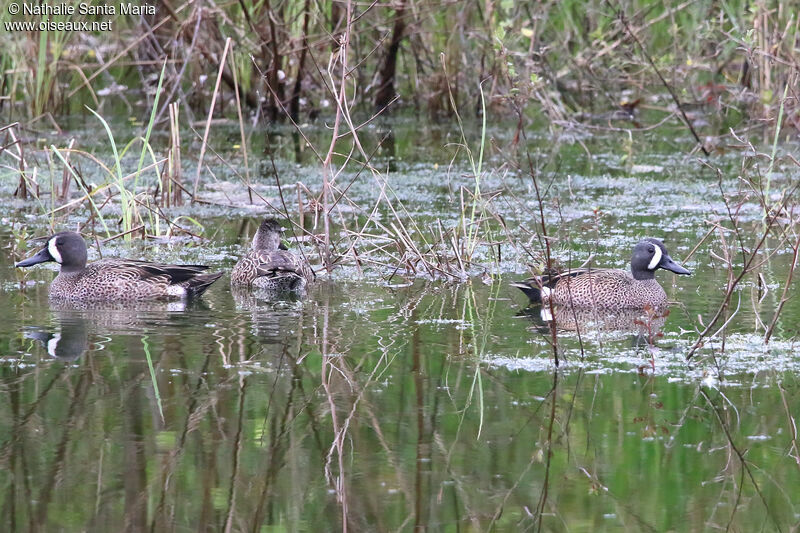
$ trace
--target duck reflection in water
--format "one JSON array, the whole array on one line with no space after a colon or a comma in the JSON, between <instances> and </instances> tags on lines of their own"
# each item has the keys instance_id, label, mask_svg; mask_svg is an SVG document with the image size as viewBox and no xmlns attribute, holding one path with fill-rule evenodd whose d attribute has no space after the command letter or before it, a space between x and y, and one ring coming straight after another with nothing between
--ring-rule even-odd
<instances>
[{"instance_id":1,"label":"duck reflection in water","mask_svg":"<svg viewBox=\"0 0 800 533\"><path fill-rule=\"evenodd\" d=\"M53 314L52 325L27 327L22 330L23 337L39 341L50 356L67 361L76 360L89 349L102 349L105 340L117 335L132 336L142 335L153 328L166 325L175 328L177 321L190 320L202 320L203 311L207 311L210 307L201 300L166 302L75 302L62 300L56 301L50 300L50 308Z\"/></svg>"},{"instance_id":2,"label":"duck reflection in water","mask_svg":"<svg viewBox=\"0 0 800 533\"><path fill-rule=\"evenodd\" d=\"M28 327L23 330L24 337L38 341L46 350L51 357L64 361L75 361L89 349L89 330L88 321L80 316L67 316L59 317L57 330L37 327Z\"/></svg>"},{"instance_id":3,"label":"duck reflection in water","mask_svg":"<svg viewBox=\"0 0 800 533\"><path fill-rule=\"evenodd\" d=\"M231 292L238 310L250 312L250 323L254 333L262 343L271 344L285 344L287 340L295 336L303 328L303 318L308 312L304 312L305 305L303 302L305 293L300 294L292 291L279 293L270 290L260 291L247 287L231 286Z\"/></svg>"},{"instance_id":4,"label":"duck reflection in water","mask_svg":"<svg viewBox=\"0 0 800 533\"><path fill-rule=\"evenodd\" d=\"M605 310L567 306L553 306L553 314L549 306L537 306L525 308L517 316L524 316L533 321L536 330L545 335L550 335L552 325L560 333L581 335L585 338L612 340L621 336L630 336L630 343L633 348L648 348L651 367L655 369L654 353L656 340L663 336L662 329L669 314L669 308L665 306L661 307L646 306L642 309Z\"/></svg>"},{"instance_id":5,"label":"duck reflection in water","mask_svg":"<svg viewBox=\"0 0 800 533\"><path fill-rule=\"evenodd\" d=\"M661 331L669 314L669 309L665 307L646 307L642 309L623 309L614 311L566 306L553 306L553 314L548 306L526 308L519 314L529 317L534 323L537 329L545 333L550 332L550 326L553 322L559 332L571 332L582 333L587 332L632 334L638 339L650 344L663 335Z\"/></svg>"}]
</instances>

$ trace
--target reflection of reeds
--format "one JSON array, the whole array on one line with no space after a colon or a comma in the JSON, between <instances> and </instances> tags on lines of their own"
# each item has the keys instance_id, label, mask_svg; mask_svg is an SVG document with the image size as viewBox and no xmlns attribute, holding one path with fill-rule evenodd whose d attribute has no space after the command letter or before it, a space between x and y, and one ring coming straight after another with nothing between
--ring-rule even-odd
<instances>
[{"instance_id":1,"label":"reflection of reeds","mask_svg":"<svg viewBox=\"0 0 800 533\"><path fill-rule=\"evenodd\" d=\"M687 521L664 516L660 487L669 486L699 502L691 519L702 530L721 525L750 531L766 524L785 531L794 523L792 482L797 476L795 402L788 386L752 387L730 386L718 391L696 384L618 373L557 372L552 375L488 368L472 354L497 349L494 343L508 317L502 302L490 310L497 286L427 283L395 290L336 282L325 285L290 318L293 333L264 337L257 320L272 317L275 307L251 308L209 321L193 312L159 327L149 318L145 329L155 328L148 341L165 415L160 417L138 327L129 326L131 337L120 337L103 322L94 328L104 338L78 363L42 361L7 370L2 391L6 430L0 449L9 476L26 472L30 490L10 485L5 494L14 514L3 523L45 530L63 523L59 502L68 500L74 523L126 524L135 529L261 530L298 524L314 531L435 529L500 530L582 530L588 517L603 527L645 531L678 528ZM475 366L479 366L487 415L481 419L475 410ZM12 335L7 352L26 351ZM772 436L766 443L750 435ZM78 493L89 497L63 499Z\"/></svg>"},{"instance_id":2,"label":"reflection of reeds","mask_svg":"<svg viewBox=\"0 0 800 533\"><path fill-rule=\"evenodd\" d=\"M152 358L147 340L147 335L144 335L141 339L142 347L146 360L150 376L157 407L163 424L164 421L164 416L161 397L158 385L157 378L153 364Z\"/></svg>"}]
</instances>

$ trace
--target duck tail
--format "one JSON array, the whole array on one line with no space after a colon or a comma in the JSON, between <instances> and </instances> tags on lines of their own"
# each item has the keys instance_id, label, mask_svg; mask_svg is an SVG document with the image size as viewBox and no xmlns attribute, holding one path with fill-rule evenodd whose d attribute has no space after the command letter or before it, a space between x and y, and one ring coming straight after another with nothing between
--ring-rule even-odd
<instances>
[{"instance_id":1,"label":"duck tail","mask_svg":"<svg viewBox=\"0 0 800 533\"><path fill-rule=\"evenodd\" d=\"M216 272L218 273L203 274L197 275L190 279L185 285L187 297L191 298L198 297L204 293L212 283L222 276L223 272Z\"/></svg>"},{"instance_id":2,"label":"duck tail","mask_svg":"<svg viewBox=\"0 0 800 533\"><path fill-rule=\"evenodd\" d=\"M529 280L525 280L523 281L515 282L511 282L510 285L514 287L519 288L529 299L531 304L542 304L541 291L539 286Z\"/></svg>"}]
</instances>

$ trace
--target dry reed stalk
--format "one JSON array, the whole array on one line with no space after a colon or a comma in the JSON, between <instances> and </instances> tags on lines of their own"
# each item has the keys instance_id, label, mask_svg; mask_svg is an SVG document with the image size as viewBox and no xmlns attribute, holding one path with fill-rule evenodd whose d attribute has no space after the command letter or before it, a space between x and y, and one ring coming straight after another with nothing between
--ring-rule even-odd
<instances>
[{"instance_id":1,"label":"dry reed stalk","mask_svg":"<svg viewBox=\"0 0 800 533\"><path fill-rule=\"evenodd\" d=\"M233 60L233 54L230 58L231 63L230 68L233 73L234 87L234 91L240 135L240 146L245 168L245 174L249 203L253 205L253 200L248 158L247 142L244 130L243 118L241 104L239 94L238 76L236 66Z\"/></svg>"},{"instance_id":2,"label":"dry reed stalk","mask_svg":"<svg viewBox=\"0 0 800 533\"><path fill-rule=\"evenodd\" d=\"M302 196L302 192L301 183L297 181L296 185L296 189L298 208L298 225L301 231L301 232L305 233L304 220L304 206Z\"/></svg>"},{"instance_id":3,"label":"dry reed stalk","mask_svg":"<svg viewBox=\"0 0 800 533\"><path fill-rule=\"evenodd\" d=\"M751 273L765 263L766 259L757 263L756 259L773 229L778 217L767 217L761 236L755 241L755 245L747 248L738 221L738 209L732 209L722 190L722 173L717 169L719 187L728 212L728 218L732 226L732 230L739 243L742 264L741 271L736 275L733 270L733 260L725 243L723 231L719 230L723 243L723 251L727 256L721 259L725 262L728 269L728 280L726 292L720 305L709 323L705 327L687 353L686 360L690 360L701 346L702 347L706 338L711 338L724 331L730 320L728 316L724 323L712 333L713 329L729 308L732 296L736 288L747 274ZM777 206L777 213L786 208L787 203L799 186L795 184Z\"/></svg>"},{"instance_id":4,"label":"dry reed stalk","mask_svg":"<svg viewBox=\"0 0 800 533\"><path fill-rule=\"evenodd\" d=\"M65 164L62 172L61 189L58 195L58 199L63 202L68 197L70 185L72 178L72 174L68 171L67 166L71 166L70 161L70 151L73 147L75 142L75 138L71 138L69 143L65 157Z\"/></svg>"},{"instance_id":5,"label":"dry reed stalk","mask_svg":"<svg viewBox=\"0 0 800 533\"><path fill-rule=\"evenodd\" d=\"M179 109L177 102L173 102L169 106L170 138L171 140L169 154L170 158L169 163L170 170L169 175L169 180L171 192L171 199L172 205L179 206L183 205L182 186L181 142L180 132ZM168 200L167 205L170 205Z\"/></svg>"},{"instance_id":6,"label":"dry reed stalk","mask_svg":"<svg viewBox=\"0 0 800 533\"><path fill-rule=\"evenodd\" d=\"M544 248L547 270L552 271L553 265L551 245L551 238L548 234L546 219L544 211L544 199L538 181L536 168L529 152L526 151L527 162L528 166L528 174L534 187L538 209L538 220L536 221L540 228L540 233L537 232L540 243ZM550 314L554 319L550 323L551 340L555 366L559 366L557 326L555 319L556 315L553 301L551 298L548 303ZM582 357L583 355L583 343L580 328L577 331Z\"/></svg>"},{"instance_id":7,"label":"dry reed stalk","mask_svg":"<svg viewBox=\"0 0 800 533\"><path fill-rule=\"evenodd\" d=\"M29 185L32 189L31 192L35 198L39 198L39 186L36 178L37 172L37 167L34 167L33 174L30 178L28 175L28 170L29 166L26 160L22 144L16 135L14 129L20 124L16 122L5 127L1 131L6 130L11 142L6 144L0 152L8 153L17 164L16 170L19 174L19 181L13 196L27 200L29 191ZM12 146L16 148L17 153L15 154L7 148Z\"/></svg>"},{"instance_id":8,"label":"dry reed stalk","mask_svg":"<svg viewBox=\"0 0 800 533\"><path fill-rule=\"evenodd\" d=\"M323 204L324 252L324 266L329 273L332 267L331 258L330 217L331 191L332 183L335 178L332 171L332 161L339 136L339 130L343 119L346 91L346 86L348 74L347 63L348 49L352 20L352 6L348 0L345 31L341 34L338 50L331 54L328 65L327 73L332 83L331 89L334 93L336 104L336 112L331 133L331 141L322 165L323 188L322 192ZM340 70L339 87L338 94L335 88L334 69L339 62Z\"/></svg>"},{"instance_id":9,"label":"dry reed stalk","mask_svg":"<svg viewBox=\"0 0 800 533\"><path fill-rule=\"evenodd\" d=\"M719 258L725 263L727 282L726 291L731 291L735 280L733 260L728 244L726 241L724 229L720 226L717 228L723 254L723 257ZM736 311L731 315L728 310L728 306L725 306L723 327L718 330L715 336L720 332L722 335L720 352L725 353L726 338L726 330L724 326L736 315Z\"/></svg>"},{"instance_id":10,"label":"dry reed stalk","mask_svg":"<svg viewBox=\"0 0 800 533\"><path fill-rule=\"evenodd\" d=\"M134 201L137 206L141 207L156 217L164 221L170 228L167 232L167 236L168 236L174 233L182 233L198 239L202 239L201 235L192 232L176 223L175 220L169 218L159 205L152 205L151 203L142 201L138 198L134 198ZM145 232L143 230L143 236L147 236ZM174 232L173 233L173 229L178 231Z\"/></svg>"},{"instance_id":11,"label":"dry reed stalk","mask_svg":"<svg viewBox=\"0 0 800 533\"><path fill-rule=\"evenodd\" d=\"M141 230L143 235L145 232L145 227L143 223L126 231L121 232L101 240L102 243L110 242L124 236L133 234Z\"/></svg>"},{"instance_id":12,"label":"dry reed stalk","mask_svg":"<svg viewBox=\"0 0 800 533\"><path fill-rule=\"evenodd\" d=\"M188 59L182 62L180 70L176 75L172 77L174 81L172 88L164 99L165 104L161 108L156 115L154 123L159 123L165 109L172 105L172 99L175 94L181 87L181 82L184 73L189 64ZM183 56L189 58L191 57L195 48L197 40L200 34L200 27L204 10L202 9L195 9L192 14L187 18L186 24L190 21L192 16L196 17L195 24L192 33L192 39ZM185 97L182 90L181 95ZM187 113L190 118L192 114Z\"/></svg>"},{"instance_id":13,"label":"dry reed stalk","mask_svg":"<svg viewBox=\"0 0 800 533\"><path fill-rule=\"evenodd\" d=\"M765 345L769 342L781 312L786 302L789 298L788 291L792 281L794 272L797 266L798 260L798 253L800 250L800 234L798 234L797 239L792 246L793 252L792 262L781 295L779 302L769 326L766 331L764 339Z\"/></svg>"},{"instance_id":14,"label":"dry reed stalk","mask_svg":"<svg viewBox=\"0 0 800 533\"><path fill-rule=\"evenodd\" d=\"M617 17L624 27L627 33L636 43L651 68L670 95L680 113L684 123L695 139L703 154L707 157L710 155L696 130L687 116L685 111L675 91L663 76L645 47L631 28L625 15L621 8L616 8L611 2L611 0L606 0L607 5L617 13Z\"/></svg>"},{"instance_id":15,"label":"dry reed stalk","mask_svg":"<svg viewBox=\"0 0 800 533\"><path fill-rule=\"evenodd\" d=\"M295 240L297 236L294 229L295 225L293 222L289 213L288 207L283 192L283 188L281 184L279 174L275 165L274 158L270 157L270 161L278 189L279 197L281 203L282 211L278 209L278 213L282 215L290 224L290 230ZM304 260L308 261L305 252L301 246L299 251ZM298 226L304 231L302 226Z\"/></svg>"},{"instance_id":16,"label":"dry reed stalk","mask_svg":"<svg viewBox=\"0 0 800 533\"><path fill-rule=\"evenodd\" d=\"M320 163L324 162L324 158L304 132L300 126L292 117L279 99L277 99L277 95L269 84L267 84L267 88L279 104L284 115L288 117L294 129L302 138ZM251 54L251 63L258 73L261 79L266 79L266 76L255 61L255 59Z\"/></svg>"},{"instance_id":17,"label":"dry reed stalk","mask_svg":"<svg viewBox=\"0 0 800 533\"><path fill-rule=\"evenodd\" d=\"M232 41L229 36L225 41L225 45L222 56L219 62L219 67L215 85L213 92L205 126L201 148L193 187L192 202L194 202L197 195L197 191L200 178L202 171L202 165L207 145L208 137L217 97L218 95L227 56Z\"/></svg>"}]
</instances>

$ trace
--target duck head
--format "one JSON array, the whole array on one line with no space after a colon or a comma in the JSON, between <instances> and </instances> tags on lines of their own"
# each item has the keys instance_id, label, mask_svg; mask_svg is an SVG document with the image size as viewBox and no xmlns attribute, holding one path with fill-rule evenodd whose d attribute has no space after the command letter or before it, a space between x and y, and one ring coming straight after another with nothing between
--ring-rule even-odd
<instances>
[{"instance_id":1,"label":"duck head","mask_svg":"<svg viewBox=\"0 0 800 533\"><path fill-rule=\"evenodd\" d=\"M648 238L641 241L635 246L631 262L631 272L634 278L638 280L654 279L654 274L657 269L661 268L682 275L689 275L692 273L674 261L669 255L667 250L664 245L660 240L653 238Z\"/></svg>"},{"instance_id":2,"label":"duck head","mask_svg":"<svg viewBox=\"0 0 800 533\"><path fill-rule=\"evenodd\" d=\"M40 251L33 256L15 264L16 267L26 267L41 263L52 261L61 264L61 271L74 271L81 270L86 266L87 258L87 250L85 242L79 234L74 232L60 232L49 237L46 243Z\"/></svg>"},{"instance_id":3,"label":"duck head","mask_svg":"<svg viewBox=\"0 0 800 533\"><path fill-rule=\"evenodd\" d=\"M253 249L257 250L272 251L279 249L286 250L286 246L281 241L282 235L285 230L274 218L266 218L261 223L253 238L252 245Z\"/></svg>"}]
</instances>

